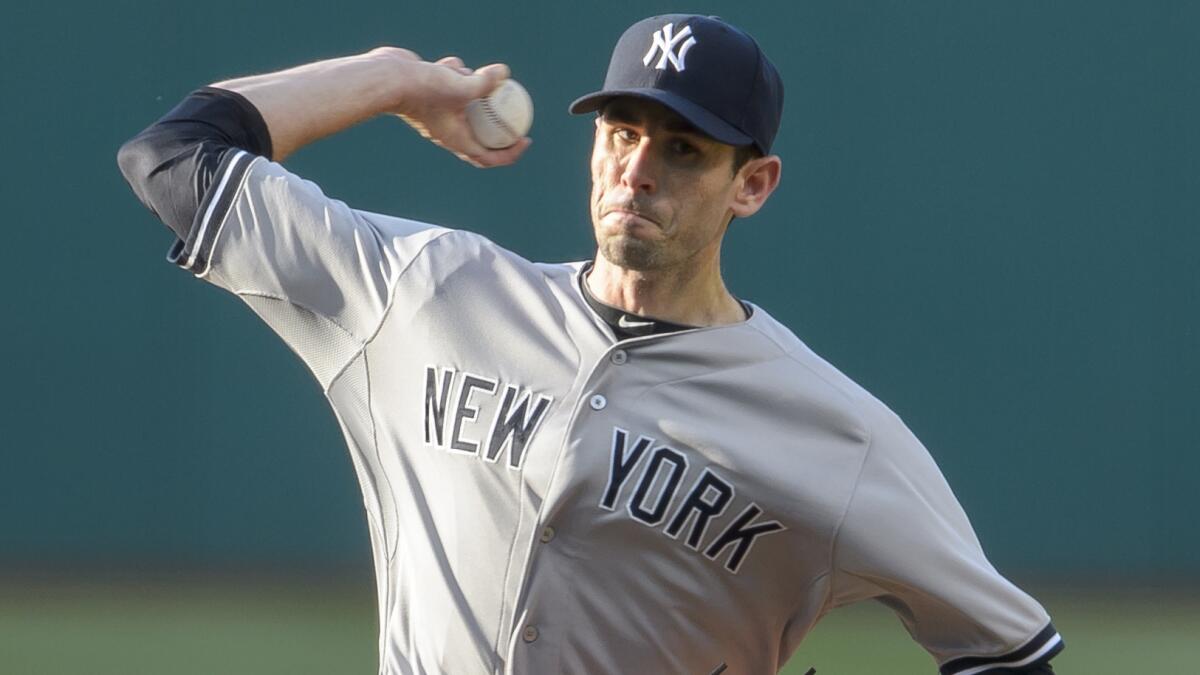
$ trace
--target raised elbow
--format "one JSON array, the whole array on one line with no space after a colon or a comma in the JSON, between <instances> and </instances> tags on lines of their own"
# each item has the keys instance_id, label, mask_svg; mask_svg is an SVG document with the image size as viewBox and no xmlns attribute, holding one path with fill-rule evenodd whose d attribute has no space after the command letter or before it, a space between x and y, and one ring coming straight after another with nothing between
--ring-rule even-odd
<instances>
[{"instance_id":1,"label":"raised elbow","mask_svg":"<svg viewBox=\"0 0 1200 675\"><path fill-rule=\"evenodd\" d=\"M154 215L182 238L186 238L203 191L203 182L197 178L207 160L210 164L216 159L206 156L204 140L194 138L180 125L164 123L160 121L122 145L117 152L117 162L122 174L137 197Z\"/></svg>"},{"instance_id":2,"label":"raised elbow","mask_svg":"<svg viewBox=\"0 0 1200 675\"><path fill-rule=\"evenodd\" d=\"M117 151L117 164L123 176L139 199L144 204L154 212L154 208L147 196L147 189L150 177L159 162L154 155L153 145L144 138L144 134L139 134L122 145Z\"/></svg>"},{"instance_id":3,"label":"raised elbow","mask_svg":"<svg viewBox=\"0 0 1200 675\"><path fill-rule=\"evenodd\" d=\"M190 95L161 119L122 145L117 152L117 166L139 200L182 239L186 239L201 201L224 156L236 146L253 148L264 145L260 138L265 136L265 125L257 136L245 130L254 120L246 121L253 111L245 109L241 101L226 93L205 89ZM269 141L264 144L269 151Z\"/></svg>"}]
</instances>

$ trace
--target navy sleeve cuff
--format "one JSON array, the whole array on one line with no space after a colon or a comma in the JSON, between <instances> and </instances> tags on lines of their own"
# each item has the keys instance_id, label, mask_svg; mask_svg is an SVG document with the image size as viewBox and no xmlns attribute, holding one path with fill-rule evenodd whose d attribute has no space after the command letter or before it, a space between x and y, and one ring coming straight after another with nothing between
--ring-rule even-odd
<instances>
[{"instance_id":1,"label":"navy sleeve cuff","mask_svg":"<svg viewBox=\"0 0 1200 675\"><path fill-rule=\"evenodd\" d=\"M230 145L270 159L273 153L272 141L266 123L259 110L247 99L239 93L207 85L195 91L164 119L172 118L174 112L179 111L179 119L208 123L221 133Z\"/></svg>"},{"instance_id":2,"label":"navy sleeve cuff","mask_svg":"<svg viewBox=\"0 0 1200 675\"><path fill-rule=\"evenodd\" d=\"M1061 637L1052 624L1048 624L1040 632L1021 647L1004 655L989 657L962 657L951 660L942 665L939 672L943 675L1037 675L1054 672L1049 668L1048 662L1063 649L1065 645Z\"/></svg>"},{"instance_id":3,"label":"navy sleeve cuff","mask_svg":"<svg viewBox=\"0 0 1200 675\"><path fill-rule=\"evenodd\" d=\"M188 242L202 203L213 184L219 181L230 156L238 151L270 158L273 151L269 131L260 113L247 99L236 93L213 87L205 87L192 93L162 118L123 145L118 153L118 163L128 183L145 206L177 234L180 240Z\"/></svg>"}]
</instances>

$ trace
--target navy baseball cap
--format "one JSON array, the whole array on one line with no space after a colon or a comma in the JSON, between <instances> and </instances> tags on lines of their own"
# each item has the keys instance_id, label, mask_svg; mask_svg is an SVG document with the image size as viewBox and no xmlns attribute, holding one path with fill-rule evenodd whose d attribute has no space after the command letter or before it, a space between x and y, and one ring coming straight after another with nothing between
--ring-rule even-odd
<instances>
[{"instance_id":1,"label":"navy baseball cap","mask_svg":"<svg viewBox=\"0 0 1200 675\"><path fill-rule=\"evenodd\" d=\"M783 103L783 85L776 68L748 34L716 17L685 14L668 14L640 20L624 32L614 49L602 90L584 96L572 102L569 112L579 114L600 110L613 97L628 96L657 101L681 116L706 135L720 142L737 146L754 144L765 156L769 152L780 123Z\"/></svg>"}]
</instances>

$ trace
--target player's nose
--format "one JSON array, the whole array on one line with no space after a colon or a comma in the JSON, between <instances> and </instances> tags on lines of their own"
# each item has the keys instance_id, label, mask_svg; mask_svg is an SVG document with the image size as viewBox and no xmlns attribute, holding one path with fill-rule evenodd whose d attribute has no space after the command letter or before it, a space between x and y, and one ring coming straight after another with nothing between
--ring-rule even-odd
<instances>
[{"instance_id":1,"label":"player's nose","mask_svg":"<svg viewBox=\"0 0 1200 675\"><path fill-rule=\"evenodd\" d=\"M624 156L623 161L621 180L622 184L634 192L653 193L656 187L656 179L658 168L658 163L654 153L654 149L648 139L644 138Z\"/></svg>"}]
</instances>

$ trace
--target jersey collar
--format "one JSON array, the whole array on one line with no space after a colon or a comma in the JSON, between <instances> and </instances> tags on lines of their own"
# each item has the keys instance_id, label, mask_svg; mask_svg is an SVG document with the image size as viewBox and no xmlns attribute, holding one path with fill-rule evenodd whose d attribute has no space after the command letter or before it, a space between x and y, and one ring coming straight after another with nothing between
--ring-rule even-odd
<instances>
[{"instance_id":1,"label":"jersey collar","mask_svg":"<svg viewBox=\"0 0 1200 675\"><path fill-rule=\"evenodd\" d=\"M590 291L586 279L594 263L589 261L584 264L576 278L583 297L588 306L608 325L619 340L671 333L687 330L692 330L701 327L675 323L656 318L632 314L602 302ZM739 299L748 319L751 315L752 311L749 305Z\"/></svg>"}]
</instances>

